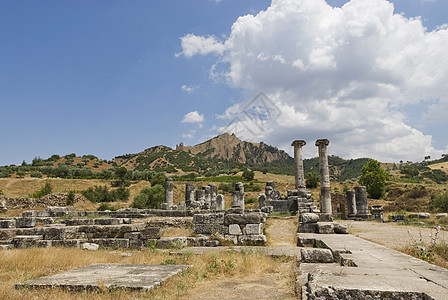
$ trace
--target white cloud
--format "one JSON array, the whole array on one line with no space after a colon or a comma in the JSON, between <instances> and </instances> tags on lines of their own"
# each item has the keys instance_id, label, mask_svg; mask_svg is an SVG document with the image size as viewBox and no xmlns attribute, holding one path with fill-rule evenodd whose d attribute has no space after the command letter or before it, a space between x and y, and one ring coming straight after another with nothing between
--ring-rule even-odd
<instances>
[{"instance_id":1,"label":"white cloud","mask_svg":"<svg viewBox=\"0 0 448 300\"><path fill-rule=\"evenodd\" d=\"M193 111L188 113L184 116L184 117L181 122L184 123L200 123L204 121L204 117L203 115L198 113L198 111Z\"/></svg>"},{"instance_id":2,"label":"white cloud","mask_svg":"<svg viewBox=\"0 0 448 300\"><path fill-rule=\"evenodd\" d=\"M222 54L224 50L224 45L218 41L216 39L214 36L209 36L205 37L201 36L197 36L193 34L188 34L180 38L183 51L174 55L177 57L183 55L188 58L190 58L196 54L205 55L212 53L218 54Z\"/></svg>"},{"instance_id":3,"label":"white cloud","mask_svg":"<svg viewBox=\"0 0 448 300\"><path fill-rule=\"evenodd\" d=\"M196 85L190 86L188 86L184 84L184 85L181 86L181 90L189 94L191 94L199 88L200 87Z\"/></svg>"},{"instance_id":4,"label":"white cloud","mask_svg":"<svg viewBox=\"0 0 448 300\"><path fill-rule=\"evenodd\" d=\"M233 25L229 36L222 44L214 38L188 35L182 39L202 41L188 44L182 40L183 53L187 58L197 54L221 54L211 72L213 78L224 78L230 86L243 89L248 99L263 90L282 112L280 117L267 119L260 123L248 124L248 119L240 118L234 122L247 130L252 137L289 149L290 140L304 138L311 144L318 138L330 138L330 153L347 157L369 156L385 161L420 160L427 154L437 158L441 152L433 147L432 136L425 134L406 123L405 105L427 102L426 112L422 112L422 120L448 121L448 57L445 53L448 48L448 27L441 27L429 33L418 18L407 18L400 14L394 14L393 4L385 0L352 0L340 8L333 8L323 0L273 0L270 8L255 15L242 16ZM242 104L230 106L221 117L230 119L240 115ZM314 145L306 145L311 155L316 156ZM261 124L262 128L255 135L251 132Z\"/></svg>"}]
</instances>

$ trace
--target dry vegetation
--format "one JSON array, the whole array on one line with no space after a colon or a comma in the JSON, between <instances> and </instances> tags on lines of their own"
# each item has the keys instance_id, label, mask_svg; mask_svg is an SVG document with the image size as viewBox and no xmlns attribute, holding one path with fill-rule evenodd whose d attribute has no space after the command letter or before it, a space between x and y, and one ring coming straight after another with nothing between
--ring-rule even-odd
<instances>
[{"instance_id":1,"label":"dry vegetation","mask_svg":"<svg viewBox=\"0 0 448 300\"><path fill-rule=\"evenodd\" d=\"M293 281L294 276L285 276L284 270L294 271L294 261L287 259L274 259L257 252L238 253L234 251L223 252L212 254L194 255L188 252L182 255L172 256L165 252L149 250L139 251L127 251L124 256L121 251L102 250L94 252L77 249L55 248L44 249L40 248L29 249L5 250L0 251L0 293L3 299L152 299L197 299L196 294L206 291L210 292L209 286L218 286L224 279L238 282L243 285L241 295L244 296L244 283L250 284L254 282L261 281L267 276L273 280L268 286L270 290L275 289L277 294L282 295L282 299L292 298L294 294ZM95 263L155 264L175 264L192 265L191 268L172 278L160 287L148 292L108 291L78 293L65 291L60 289L49 290L15 289L13 284L41 276L56 274L60 272ZM280 290L276 286L276 280L282 283ZM250 288L247 292L253 292Z\"/></svg>"}]
</instances>

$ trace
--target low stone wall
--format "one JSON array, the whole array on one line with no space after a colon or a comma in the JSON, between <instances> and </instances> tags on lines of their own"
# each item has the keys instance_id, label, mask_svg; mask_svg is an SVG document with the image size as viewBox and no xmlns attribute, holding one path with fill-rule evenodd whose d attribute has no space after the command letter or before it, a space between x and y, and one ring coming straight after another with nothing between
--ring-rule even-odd
<instances>
[{"instance_id":1,"label":"low stone wall","mask_svg":"<svg viewBox=\"0 0 448 300\"><path fill-rule=\"evenodd\" d=\"M266 221L266 214L258 210L254 210L230 209L223 212L207 213L199 213L194 215L193 220L193 229L196 234L210 235L234 244L251 245L265 245L266 241L266 237L263 233L263 225Z\"/></svg>"},{"instance_id":2,"label":"low stone wall","mask_svg":"<svg viewBox=\"0 0 448 300\"><path fill-rule=\"evenodd\" d=\"M0 196L0 204L3 208L8 210L15 209L40 208L45 208L49 206L67 206L68 193L59 193L57 194L51 194L43 197L39 199L29 198L11 198L3 196ZM84 199L80 196L75 194L74 202L82 201Z\"/></svg>"},{"instance_id":3,"label":"low stone wall","mask_svg":"<svg viewBox=\"0 0 448 300\"><path fill-rule=\"evenodd\" d=\"M317 213L304 213L299 215L299 220L298 233L308 233L331 234L335 233L338 234L348 234L348 227L347 225L334 222L331 214L321 213L315 214Z\"/></svg>"}]
</instances>

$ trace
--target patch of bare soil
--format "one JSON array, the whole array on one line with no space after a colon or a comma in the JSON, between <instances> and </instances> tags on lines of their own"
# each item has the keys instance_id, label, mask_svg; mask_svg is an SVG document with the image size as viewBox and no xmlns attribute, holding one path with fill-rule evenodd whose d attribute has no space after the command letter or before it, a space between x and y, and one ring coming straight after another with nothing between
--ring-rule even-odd
<instances>
[{"instance_id":1,"label":"patch of bare soil","mask_svg":"<svg viewBox=\"0 0 448 300\"><path fill-rule=\"evenodd\" d=\"M268 218L266 225L266 233L268 240L268 246L297 246L297 227L298 217L292 217L290 218Z\"/></svg>"},{"instance_id":2,"label":"patch of bare soil","mask_svg":"<svg viewBox=\"0 0 448 300\"><path fill-rule=\"evenodd\" d=\"M184 299L236 299L297 299L294 292L294 274L292 265L293 261L279 263L276 269L269 273L257 274L248 274L243 277L221 277L211 281L205 281L197 284L188 294Z\"/></svg>"}]
</instances>

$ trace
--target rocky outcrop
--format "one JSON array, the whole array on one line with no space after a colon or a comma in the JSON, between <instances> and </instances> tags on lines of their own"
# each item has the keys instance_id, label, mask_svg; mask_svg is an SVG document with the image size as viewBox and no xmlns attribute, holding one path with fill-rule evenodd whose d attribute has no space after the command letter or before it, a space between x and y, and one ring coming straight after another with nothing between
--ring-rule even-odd
<instances>
[{"instance_id":1,"label":"rocky outcrop","mask_svg":"<svg viewBox=\"0 0 448 300\"><path fill-rule=\"evenodd\" d=\"M40 208L45 208L49 206L67 206L68 193L59 193L57 194L51 194L43 197L39 199L29 198L9 198L4 196L0 196L0 205L5 209L11 210L12 209L17 209ZM79 201L83 201L82 197L78 195L75 195L74 203Z\"/></svg>"}]
</instances>

